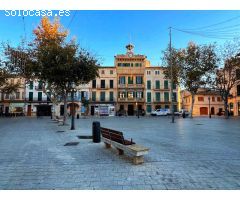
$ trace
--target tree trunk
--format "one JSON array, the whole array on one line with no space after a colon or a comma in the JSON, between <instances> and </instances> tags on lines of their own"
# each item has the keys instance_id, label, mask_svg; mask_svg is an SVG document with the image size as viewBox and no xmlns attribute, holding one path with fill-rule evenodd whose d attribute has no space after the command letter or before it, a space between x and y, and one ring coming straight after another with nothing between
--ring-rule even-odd
<instances>
[{"instance_id":1,"label":"tree trunk","mask_svg":"<svg viewBox=\"0 0 240 200\"><path fill-rule=\"evenodd\" d=\"M193 118L192 112L193 114L193 109L195 101L195 94L191 94L192 98L191 106L190 113L190 118Z\"/></svg>"},{"instance_id":2,"label":"tree trunk","mask_svg":"<svg viewBox=\"0 0 240 200\"><path fill-rule=\"evenodd\" d=\"M225 96L224 101L225 115L225 119L228 119L229 117L228 103L228 97Z\"/></svg>"},{"instance_id":3,"label":"tree trunk","mask_svg":"<svg viewBox=\"0 0 240 200\"><path fill-rule=\"evenodd\" d=\"M64 111L63 124L64 126L66 124L67 116L68 112L67 114L67 94L64 94Z\"/></svg>"}]
</instances>

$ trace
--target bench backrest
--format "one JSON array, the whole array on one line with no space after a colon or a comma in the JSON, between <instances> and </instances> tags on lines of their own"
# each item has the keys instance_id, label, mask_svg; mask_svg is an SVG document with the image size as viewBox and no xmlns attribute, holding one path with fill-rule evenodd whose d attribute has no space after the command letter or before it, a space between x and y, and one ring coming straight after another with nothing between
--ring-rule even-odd
<instances>
[{"instance_id":1,"label":"bench backrest","mask_svg":"<svg viewBox=\"0 0 240 200\"><path fill-rule=\"evenodd\" d=\"M124 139L123 133L118 131L102 127L100 128L101 132L101 133L103 137L119 143L122 144L127 145L136 144L133 142L131 141L133 140L129 141Z\"/></svg>"}]
</instances>

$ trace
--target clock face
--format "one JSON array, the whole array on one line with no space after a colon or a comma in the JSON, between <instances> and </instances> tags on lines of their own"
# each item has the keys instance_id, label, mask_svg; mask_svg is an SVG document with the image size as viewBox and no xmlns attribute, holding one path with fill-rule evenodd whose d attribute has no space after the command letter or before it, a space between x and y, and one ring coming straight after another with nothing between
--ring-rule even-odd
<instances>
[{"instance_id":1,"label":"clock face","mask_svg":"<svg viewBox=\"0 0 240 200\"><path fill-rule=\"evenodd\" d=\"M133 53L130 53L128 54L130 58L131 57L133 56Z\"/></svg>"}]
</instances>

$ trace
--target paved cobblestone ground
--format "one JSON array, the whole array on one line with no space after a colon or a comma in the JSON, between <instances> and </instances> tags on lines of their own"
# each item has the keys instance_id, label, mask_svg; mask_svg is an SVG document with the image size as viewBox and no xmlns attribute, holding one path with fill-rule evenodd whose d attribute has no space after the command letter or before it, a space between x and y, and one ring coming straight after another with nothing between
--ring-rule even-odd
<instances>
[{"instance_id":1,"label":"paved cobblestone ground","mask_svg":"<svg viewBox=\"0 0 240 200\"><path fill-rule=\"evenodd\" d=\"M219 118L213 118L177 119L176 124L171 124L169 117L146 117L138 119L133 117L91 118L76 120L76 131L70 131L68 126L59 126L48 118L21 118L0 118L0 189L240 189L240 118L227 120ZM78 139L78 135L91 135L92 121L100 121L102 126L123 131L127 138L132 138L137 143L151 148L149 154L145 156L145 163L137 166L133 165L130 158L126 156L118 156L115 149L105 149L103 143L95 144L90 140ZM68 142L79 142L78 146L63 146Z\"/></svg>"}]
</instances>

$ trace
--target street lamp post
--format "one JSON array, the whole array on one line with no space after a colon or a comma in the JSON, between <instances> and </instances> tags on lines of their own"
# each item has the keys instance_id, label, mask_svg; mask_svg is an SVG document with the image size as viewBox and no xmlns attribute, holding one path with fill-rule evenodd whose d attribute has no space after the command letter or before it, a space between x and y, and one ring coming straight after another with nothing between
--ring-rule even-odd
<instances>
[{"instance_id":1,"label":"street lamp post","mask_svg":"<svg viewBox=\"0 0 240 200\"><path fill-rule=\"evenodd\" d=\"M210 96L208 97L209 103L209 118L211 118L211 114L210 105Z\"/></svg>"},{"instance_id":2,"label":"street lamp post","mask_svg":"<svg viewBox=\"0 0 240 200\"><path fill-rule=\"evenodd\" d=\"M173 99L174 101L173 92L173 73L172 58L172 37L171 26L169 29L170 42L169 44L170 60L171 76L171 91L170 89L171 97L171 111L172 121L170 122L174 123L175 119L174 118L174 112Z\"/></svg>"},{"instance_id":3,"label":"street lamp post","mask_svg":"<svg viewBox=\"0 0 240 200\"><path fill-rule=\"evenodd\" d=\"M76 92L74 84L72 84L71 95L71 102L72 100L71 105L72 103L71 107L72 113L71 112L72 117L71 122L71 130L75 130L75 112L74 97L74 93Z\"/></svg>"},{"instance_id":4,"label":"street lamp post","mask_svg":"<svg viewBox=\"0 0 240 200\"><path fill-rule=\"evenodd\" d=\"M139 117L139 113L138 102L136 100L136 104L137 114L138 119Z\"/></svg>"}]
</instances>

